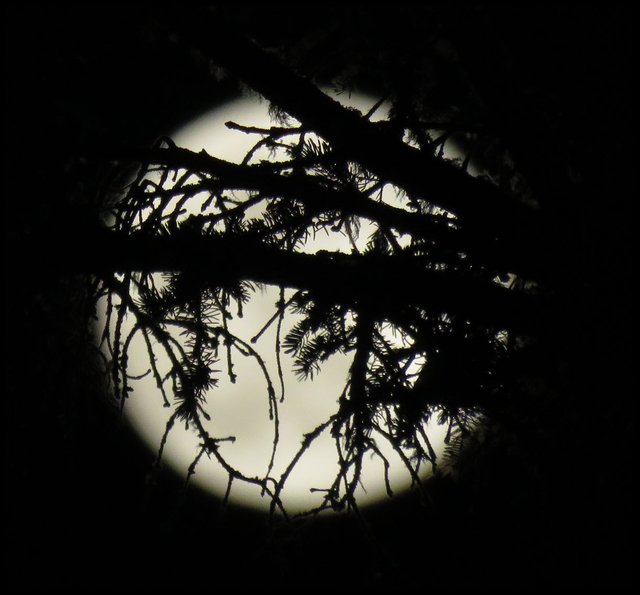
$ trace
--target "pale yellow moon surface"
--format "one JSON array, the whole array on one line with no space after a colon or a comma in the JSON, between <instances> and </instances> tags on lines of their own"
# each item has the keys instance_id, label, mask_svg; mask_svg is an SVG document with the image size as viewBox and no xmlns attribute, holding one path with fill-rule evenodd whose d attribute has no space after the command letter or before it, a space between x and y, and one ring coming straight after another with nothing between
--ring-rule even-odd
<instances>
[{"instance_id":1,"label":"pale yellow moon surface","mask_svg":"<svg viewBox=\"0 0 640 595\"><path fill-rule=\"evenodd\" d=\"M256 360L234 351L233 358L237 382L232 385L226 373L225 353L222 348L217 366L219 385L208 393L206 409L212 420L204 424L212 437L235 436L235 442L221 442L219 452L228 462L247 476L264 477L270 460L274 435L274 426L268 415L269 407L265 378ZM326 362L314 379L301 381L294 375L292 357L282 353L286 397L279 405L280 436L271 477L278 478L298 451L304 436L337 411L337 401L345 384L353 354L336 355ZM245 97L222 106L188 123L170 136L177 145L197 151L203 149L213 156L239 163L259 137L227 128L225 122L230 121L249 126L268 127L274 125L268 114L269 103L256 97ZM305 511L323 503L323 489L331 487L338 469L338 457L334 440L327 429L304 454L287 480L281 498L289 513ZM130 381L133 389L124 407L125 416L151 450L157 451L168 420L175 406L165 407L152 375L148 374L144 379ZM256 291L244 310L243 317L234 316L229 322L229 330L248 342L273 315L280 291L275 286ZM169 433L162 460L185 478L189 467L199 451L199 438L194 431L177 422ZM377 503L387 498L383 460L376 456L367 457L364 462L360 487L355 492L360 506ZM201 457L190 481L222 498L227 490L228 476L218 461L205 455ZM373 436L378 447L390 463L388 478L395 494L410 488L411 477L404 463L384 437L374 432ZM229 503L265 511L269 509L270 497L260 495L260 487L235 480L229 494ZM280 392L275 354L277 324L272 324L254 345L264 360L279 397ZM313 252L320 249L350 252L352 247L347 237L337 232L322 232L303 246L304 251ZM129 351L130 376L142 375L150 368L144 339L138 334ZM333 97L344 104L366 114L377 100L365 95L344 93ZM438 456L444 448L445 428L434 421L424 427L430 441ZM358 241L359 247L363 247L374 226L363 220ZM404 200L388 187L383 198L398 207ZM287 314L283 322L282 337L295 321L293 314ZM158 368L168 370L167 360L157 345ZM387 107L383 105L371 119L384 119ZM424 478L431 473L430 465L423 465L418 473ZM447 157L457 157L453 146L447 150ZM200 204L188 204L188 210L197 212ZM132 328L133 320L127 319L124 328ZM105 302L100 305L104 323ZM264 151L257 157L266 158Z\"/></svg>"}]
</instances>

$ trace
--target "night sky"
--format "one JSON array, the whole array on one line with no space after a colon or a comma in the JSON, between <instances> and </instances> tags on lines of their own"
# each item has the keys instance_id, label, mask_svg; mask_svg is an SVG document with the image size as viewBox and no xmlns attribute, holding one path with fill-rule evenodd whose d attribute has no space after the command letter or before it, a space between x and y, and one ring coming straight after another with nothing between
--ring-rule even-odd
<instances>
[{"instance_id":1,"label":"night sky","mask_svg":"<svg viewBox=\"0 0 640 595\"><path fill-rule=\"evenodd\" d=\"M625 545L636 518L631 496L630 446L635 430L635 407L630 407L631 333L631 204L630 159L631 51L629 10L607 7L441 9L444 30L465 55L479 92L496 110L495 130L518 145L532 175L554 193L570 168L584 192L567 229L566 313L571 322L557 332L564 364L563 396L521 406L515 429L467 458L459 485L437 479L430 488L435 503L424 508L411 494L365 511L366 527L347 517L280 527L272 535L260 515L231 507L221 516L218 502L167 471L152 479L148 473L154 457L122 423L105 392L83 329L83 277L58 273L50 257L61 243L83 249L82 240L94 226L86 199L109 171L100 155L148 145L198 114L237 95L239 87L231 77L213 78L209 63L183 40L169 39L161 26L172 17L150 9L113 7L37 7L5 9L4 212L4 420L3 583L12 591L71 589L85 592L141 590L213 591L224 586L292 590L382 587L386 592L501 589L542 592L554 586L630 586L630 550ZM375 92L381 76L398 70L393 60L414 56L403 67L420 69L424 10L406 7L381 14L361 8L280 9L244 8L227 12L234 24L265 45L304 49L304 39L352 39L343 54L318 57L318 78L327 80L350 64L358 69L361 86ZM556 123L541 130L539 122Z\"/></svg>"}]
</instances>

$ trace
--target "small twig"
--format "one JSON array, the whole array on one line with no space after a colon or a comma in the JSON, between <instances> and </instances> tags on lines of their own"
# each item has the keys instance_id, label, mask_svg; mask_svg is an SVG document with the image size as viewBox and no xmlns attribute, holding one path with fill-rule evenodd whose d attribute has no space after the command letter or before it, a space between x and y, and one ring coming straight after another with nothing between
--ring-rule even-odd
<instances>
[{"instance_id":1,"label":"small twig","mask_svg":"<svg viewBox=\"0 0 640 595\"><path fill-rule=\"evenodd\" d=\"M296 300L301 292L297 291L285 304L282 298L280 300L280 304L275 312L256 335L251 338L250 341L255 344L262 335L275 320L282 316L286 309L291 303ZM281 295L283 295L282 292L282 287L281 290Z\"/></svg>"},{"instance_id":2,"label":"small twig","mask_svg":"<svg viewBox=\"0 0 640 595\"><path fill-rule=\"evenodd\" d=\"M284 402L285 396L285 385L282 365L281 348L281 334L283 321L284 319L285 307L281 307L276 331L276 341L275 348L277 372L281 390L280 399L280 403ZM284 300L285 291L282 285L280 289L279 303L282 304ZM295 299L296 295L294 294L290 301Z\"/></svg>"},{"instance_id":3,"label":"small twig","mask_svg":"<svg viewBox=\"0 0 640 595\"><path fill-rule=\"evenodd\" d=\"M232 121L225 122L225 126L230 129L239 131L250 134L263 134L275 137L290 135L305 132L305 128L301 126L293 128L272 126L268 128L259 127L242 125Z\"/></svg>"},{"instance_id":4,"label":"small twig","mask_svg":"<svg viewBox=\"0 0 640 595\"><path fill-rule=\"evenodd\" d=\"M224 332L225 338L224 344L226 349L226 354L227 370L230 381L235 384L237 377L233 371L233 364L231 354L231 343L228 337L230 334L228 330L227 320L228 312L221 302L218 296L216 296L215 301L221 314L222 328Z\"/></svg>"}]
</instances>

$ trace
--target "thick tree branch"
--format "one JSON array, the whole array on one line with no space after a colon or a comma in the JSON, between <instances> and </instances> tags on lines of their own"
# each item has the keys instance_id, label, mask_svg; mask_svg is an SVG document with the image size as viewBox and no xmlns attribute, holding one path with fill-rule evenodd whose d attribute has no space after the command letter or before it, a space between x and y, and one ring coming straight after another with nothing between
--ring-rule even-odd
<instances>
[{"instance_id":1,"label":"thick tree branch","mask_svg":"<svg viewBox=\"0 0 640 595\"><path fill-rule=\"evenodd\" d=\"M214 284L240 279L307 290L358 310L366 309L385 319L392 319L395 312L403 312L407 307L416 306L435 313L452 312L476 322L499 328L529 331L538 329L546 308L541 298L509 290L497 285L462 276L452 271L432 271L420 266L413 258L401 258L397 256L349 255L338 253L302 254L282 251L245 237L234 239L205 236L167 237L122 234L104 231L76 244L65 242L65 238L58 238L58 245L41 255L41 263L46 267L68 272L107 273L122 271L184 271L197 273L199 278Z\"/></svg>"},{"instance_id":2,"label":"thick tree branch","mask_svg":"<svg viewBox=\"0 0 640 595\"><path fill-rule=\"evenodd\" d=\"M521 241L524 235L530 240L537 240L540 232L539 215L529 207L508 198L488 182L465 174L450 164L404 143L381 130L355 111L347 109L323 93L318 88L283 65L278 60L238 33L221 26L211 30L205 18L182 26L190 39L221 66L226 68L259 93L329 141L344 157L358 162L384 179L395 184L410 193L443 207L459 216L461 220L492 236L498 233L511 243Z\"/></svg>"},{"instance_id":3,"label":"thick tree branch","mask_svg":"<svg viewBox=\"0 0 640 595\"><path fill-rule=\"evenodd\" d=\"M280 175L272 172L270 167L259 165L250 166L231 163L209 155L205 152L195 153L186 149L174 147L167 149L160 148L145 150L130 149L119 152L118 159L135 161L149 165L163 165L177 169L181 168L211 174L227 188L259 191L262 196L284 197L300 201L318 213L334 210L366 218L383 226L393 228L402 233L408 233L416 237L431 240L441 249L456 252L463 252L474 260L497 270L517 273L535 279L544 280L545 272L540 261L526 244L509 249L489 235L481 236L469 232L469 228L454 229L436 221L430 216L406 211L381 202L368 199L355 190L330 188L319 184L315 178L304 174ZM203 190L207 190L209 182L203 181L198 184Z\"/></svg>"}]
</instances>

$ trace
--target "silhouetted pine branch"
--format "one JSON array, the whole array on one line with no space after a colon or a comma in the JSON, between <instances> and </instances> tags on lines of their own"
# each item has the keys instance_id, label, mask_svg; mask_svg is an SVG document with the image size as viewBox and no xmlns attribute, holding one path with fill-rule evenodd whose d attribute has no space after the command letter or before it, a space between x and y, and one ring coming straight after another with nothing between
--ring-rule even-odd
<instances>
[{"instance_id":1,"label":"silhouetted pine branch","mask_svg":"<svg viewBox=\"0 0 640 595\"><path fill-rule=\"evenodd\" d=\"M259 137L239 165L179 147L164 137L148 150L124 150L107 156L117 172L103 191L107 226L88 241L92 249L84 263L78 254L66 254L72 266L94 272L100 281L98 293L109 297L105 335L113 361L112 376L115 391L124 400L129 392L128 349L137 332L144 336L152 374L167 405L170 392L176 405L158 453L178 419L197 430L202 446L187 473L190 478L203 454L214 456L229 475L229 490L234 480L254 483L273 499L272 512L283 509L279 496L295 464L319 435L331 432L340 464L334 483L323 488L324 502L314 513L326 508L358 510L355 496L365 455L382 459L389 494L388 465L371 432L391 443L418 487L422 467L437 465L436 455L423 425L433 419L448 425L447 440L450 452L458 450L486 407L496 404L509 381L505 363L526 336L538 331L550 309L547 290L542 291L548 270L532 248L544 228L539 211L518 196L506 196L496 184L467 174L470 156L457 165L442 159L442 146L455 127L434 138L427 124L403 122L419 147L405 143L392 122L388 127L343 107L246 40L221 32L211 35L196 31L194 39L209 55L302 124L262 128L228 123L229 128ZM326 361L340 352L353 358L336 414L306 436L300 450L280 478L270 477L280 434L275 382L252 343L278 319L278 350L293 356L298 376L311 380ZM252 357L261 369L274 428L273 452L265 477L248 477L227 462L217 445L234 437L211 437L205 428L207 394L216 388L219 373L235 382L234 357ZM280 300L265 327L254 337L236 337L228 327L232 305L240 316L257 283L280 286ZM321 251L304 253L304 243L318 233L342 234L351 244L351 254ZM385 185L397 186L405 200L395 207L381 200ZM282 317L288 310L299 318L285 337L280 337ZM164 373L155 364L157 350L163 350L171 365ZM132 316L136 322L125 332L124 315ZM363 235L362 221L374 226L368 237ZM296 292L285 302L285 288Z\"/></svg>"}]
</instances>

